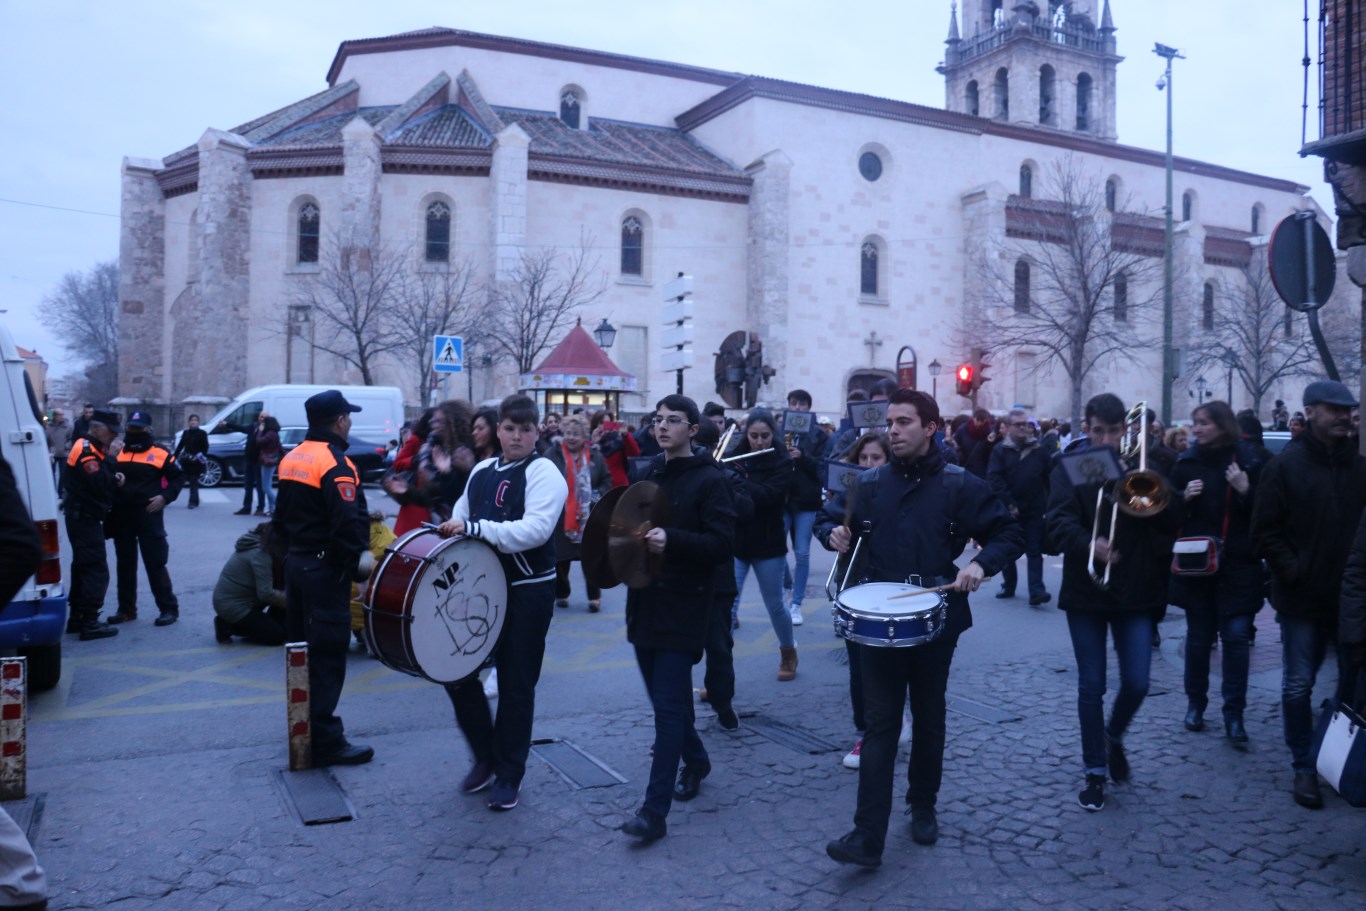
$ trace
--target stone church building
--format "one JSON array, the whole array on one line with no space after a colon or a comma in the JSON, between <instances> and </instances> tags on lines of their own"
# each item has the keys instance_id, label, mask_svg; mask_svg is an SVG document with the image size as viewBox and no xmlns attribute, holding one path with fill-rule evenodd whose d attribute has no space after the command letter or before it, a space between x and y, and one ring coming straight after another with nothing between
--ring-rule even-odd
<instances>
[{"instance_id":1,"label":"stone church building","mask_svg":"<svg viewBox=\"0 0 1366 911\"><path fill-rule=\"evenodd\" d=\"M623 396L623 411L637 414L674 388L675 375L662 367L661 288L680 272L695 277L694 367L685 373L685 391L700 401L716 398L712 355L736 329L757 333L774 376L759 397L776 402L793 386L809 389L819 411L838 412L847 391L913 362L916 385L936 389L947 413L968 405L952 391L953 370L974 344L998 350L979 403L997 410L1019 403L1048 416L1068 413L1069 384L1044 353L1006 347L980 295L982 253L1023 237L1049 219L1046 176L1064 160L1104 187L1106 212L1125 222L1124 244L1161 263L1165 155L1119 143L1116 128L1117 31L1109 0L965 0L947 5L944 109L739 73L444 28L343 42L326 73L327 89L228 130L209 128L196 144L157 160L127 158L123 165L120 314L122 399L163 410L172 422L259 383L359 383L357 371L307 344L315 327L297 292L338 255L335 242L401 251L415 274L466 266L485 288L511 279L525 250L576 250L589 237L605 293L580 314L586 328L608 317L619 331L610 356L639 380L640 394ZM1207 330L1219 290L1262 249L1274 224L1299 209L1316 209L1300 184L1179 157L1175 162L1176 347ZM1161 347L1139 348L1136 361L1104 364L1087 380L1086 395L1111 387L1129 398L1160 399ZM473 375L451 392L479 400L515 387L516 365L489 363L477 347L465 353ZM378 377L416 397L413 365L393 360ZM1186 413L1189 376L1177 380L1176 413ZM960 313L975 308L981 319L964 337Z\"/></svg>"}]
</instances>

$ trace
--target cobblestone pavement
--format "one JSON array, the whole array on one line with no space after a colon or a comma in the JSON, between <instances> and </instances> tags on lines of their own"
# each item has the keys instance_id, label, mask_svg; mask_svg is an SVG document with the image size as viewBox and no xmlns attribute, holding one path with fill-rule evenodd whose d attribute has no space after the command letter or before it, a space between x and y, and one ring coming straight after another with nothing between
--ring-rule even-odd
<instances>
[{"instance_id":1,"label":"cobblestone pavement","mask_svg":"<svg viewBox=\"0 0 1366 911\"><path fill-rule=\"evenodd\" d=\"M351 822L304 828L288 812L274 773L285 764L281 659L277 650L215 646L208 628L207 587L221 560L215 557L202 577L186 566L184 621L166 632L140 621L118 638L71 650L63 688L32 700L29 790L46 796L36 847L49 873L54 909L497 908L767 908L860 907L936 909L1264 909L1357 908L1366 900L1366 817L1329 793L1327 809L1307 812L1290 801L1288 755L1280 737L1277 627L1263 615L1247 721L1251 748L1235 750L1218 731L1186 733L1180 667L1182 615L1174 610L1153 668L1153 688L1128 737L1133 782L1111 788L1103 812L1087 814L1075 802L1081 780L1073 663L1061 613L992 600L990 586L974 598L978 627L963 636L949 688L962 710L951 711L938 845L913 845L905 817L894 816L883 867L871 872L838 866L824 855L824 844L850 828L857 775L839 762L853 741L842 647L832 637L824 603L808 597L798 680L776 683L777 646L753 588L747 593L736 647L742 729L728 735L701 704L698 723L715 767L695 802L674 805L667 839L642 848L615 830L639 806L648 769L653 724L621 626L622 593L610 592L601 615L588 615L578 602L555 617L534 736L568 740L627 778L626 784L576 790L533 755L517 810L497 815L457 790L469 760L440 688L392 673L357 652L341 707L351 736L377 748L372 765L334 770L357 813ZM814 754L764 736L755 722L767 719L793 725L831 748Z\"/></svg>"}]
</instances>

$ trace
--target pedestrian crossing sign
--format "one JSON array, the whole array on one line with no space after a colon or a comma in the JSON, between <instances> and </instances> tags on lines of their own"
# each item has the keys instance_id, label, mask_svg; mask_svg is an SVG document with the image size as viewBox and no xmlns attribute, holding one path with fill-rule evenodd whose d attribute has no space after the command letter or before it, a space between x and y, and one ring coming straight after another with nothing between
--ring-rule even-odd
<instances>
[{"instance_id":1,"label":"pedestrian crossing sign","mask_svg":"<svg viewBox=\"0 0 1366 911\"><path fill-rule=\"evenodd\" d=\"M433 369L437 372L458 373L463 372L463 337L456 336L436 335L434 339L434 356Z\"/></svg>"}]
</instances>

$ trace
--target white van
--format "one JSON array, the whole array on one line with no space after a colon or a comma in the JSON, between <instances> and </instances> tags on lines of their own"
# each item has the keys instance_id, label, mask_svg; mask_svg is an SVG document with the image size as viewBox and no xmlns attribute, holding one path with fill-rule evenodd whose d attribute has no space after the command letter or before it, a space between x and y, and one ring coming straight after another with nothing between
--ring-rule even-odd
<instances>
[{"instance_id":1,"label":"white van","mask_svg":"<svg viewBox=\"0 0 1366 911\"><path fill-rule=\"evenodd\" d=\"M67 596L63 583L58 528L58 503L40 405L16 347L6 327L0 323L0 451L13 470L20 495L39 531L43 552L42 561L37 572L8 605L0 605L0 654L27 656L29 688L34 691L55 688L61 674L61 646L67 615Z\"/></svg>"}]
</instances>

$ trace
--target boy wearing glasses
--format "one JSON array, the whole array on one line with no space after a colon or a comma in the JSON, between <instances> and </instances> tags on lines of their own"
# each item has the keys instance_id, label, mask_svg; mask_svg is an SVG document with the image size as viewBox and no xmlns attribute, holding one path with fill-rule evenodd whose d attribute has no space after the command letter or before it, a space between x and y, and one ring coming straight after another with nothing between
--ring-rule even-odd
<instances>
[{"instance_id":1,"label":"boy wearing glasses","mask_svg":"<svg viewBox=\"0 0 1366 911\"><path fill-rule=\"evenodd\" d=\"M1007 416L1007 437L991 451L987 476L988 483L1010 512L1020 523L1024 532L1029 604L1035 606L1049 603L1051 596L1044 587L1042 554L1045 513L1048 501L1049 479L1052 466L1051 454L1041 445L1024 410L1012 409ZM995 597L1002 599L1014 598L1018 581L1018 566L1012 561L1002 568L1002 587Z\"/></svg>"},{"instance_id":2,"label":"boy wearing glasses","mask_svg":"<svg viewBox=\"0 0 1366 911\"><path fill-rule=\"evenodd\" d=\"M693 451L692 441L701 419L695 401L683 395L668 395L658 403L652 425L662 453L651 461L642 479L658 484L668 505L667 525L648 529L644 539L649 552L663 555L663 571L646 587L629 591L626 604L627 638L633 646L656 719L653 757L644 803L637 815L622 825L622 832L647 842L663 837L672 800L693 800L712 765L694 726L691 669L703 656L717 564L728 563L733 555L735 513L729 485L720 468L704 450Z\"/></svg>"}]
</instances>

